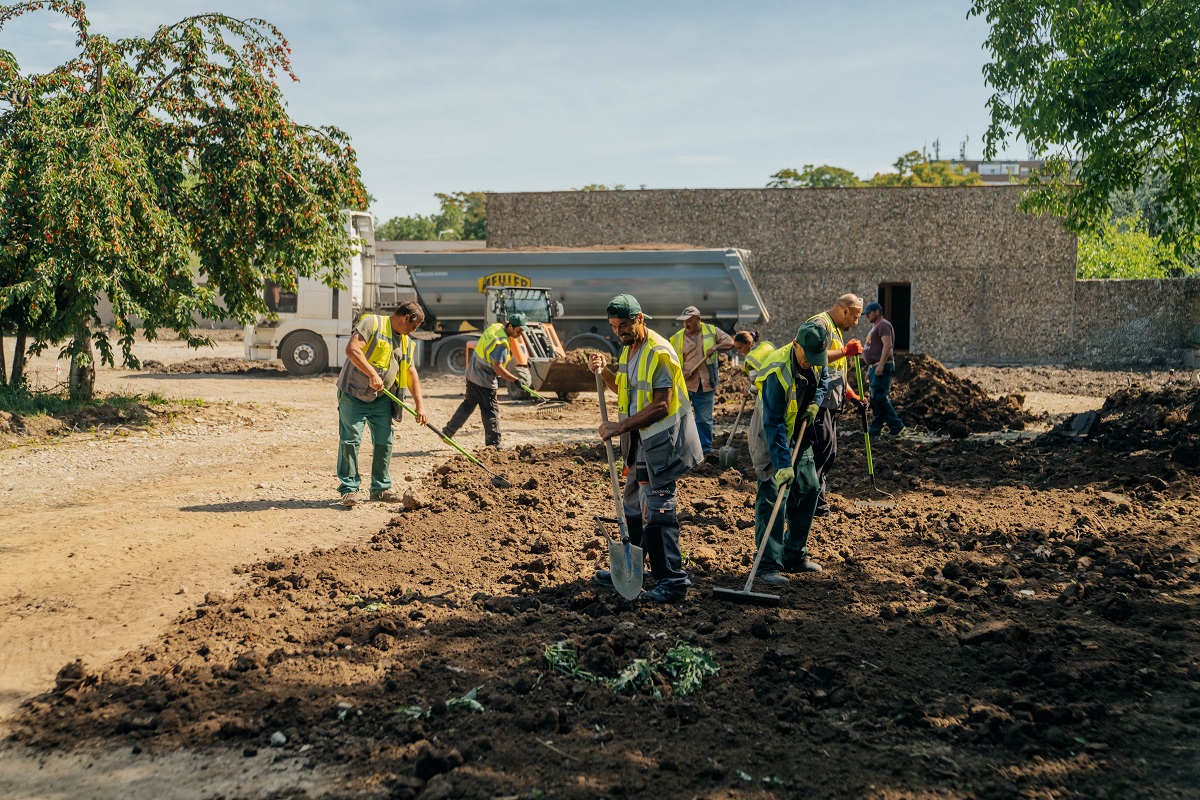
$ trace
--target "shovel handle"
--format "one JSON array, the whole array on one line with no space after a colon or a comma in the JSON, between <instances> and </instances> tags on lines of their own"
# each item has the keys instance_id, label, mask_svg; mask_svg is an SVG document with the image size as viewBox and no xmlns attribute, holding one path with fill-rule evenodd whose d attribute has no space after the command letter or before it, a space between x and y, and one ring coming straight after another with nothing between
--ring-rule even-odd
<instances>
[{"instance_id":1,"label":"shovel handle","mask_svg":"<svg viewBox=\"0 0 1200 800\"><path fill-rule=\"evenodd\" d=\"M629 537L621 496L615 461L614 452L610 438L605 438L604 442L606 451L615 511L622 543L629 543ZM605 400L605 386L600 369L595 372L598 397L602 422L607 423L608 419L607 407Z\"/></svg>"},{"instance_id":2,"label":"shovel handle","mask_svg":"<svg viewBox=\"0 0 1200 800\"><path fill-rule=\"evenodd\" d=\"M873 484L874 480L873 462L872 459L870 437L867 425L866 414L866 402L864 399L861 411L861 416L863 427L865 447L865 452L869 474ZM856 356L854 360L856 371L858 387L860 398L865 398L862 377L861 358Z\"/></svg>"},{"instance_id":3,"label":"shovel handle","mask_svg":"<svg viewBox=\"0 0 1200 800\"><path fill-rule=\"evenodd\" d=\"M785 503L793 482L789 482L779 489L772 510L743 591L750 592L761 561L765 553L766 545L780 510ZM806 419L801 422L801 426L793 450L790 465L794 472L808 420Z\"/></svg>"}]
</instances>

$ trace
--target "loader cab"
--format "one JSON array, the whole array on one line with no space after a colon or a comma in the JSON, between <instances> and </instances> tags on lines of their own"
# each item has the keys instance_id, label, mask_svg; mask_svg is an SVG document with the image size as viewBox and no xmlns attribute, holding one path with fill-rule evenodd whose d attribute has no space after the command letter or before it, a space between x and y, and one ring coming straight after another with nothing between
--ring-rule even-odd
<instances>
[{"instance_id":1,"label":"loader cab","mask_svg":"<svg viewBox=\"0 0 1200 800\"><path fill-rule=\"evenodd\" d=\"M486 286L485 326L504 321L513 313L525 314L527 325L524 335L510 340L510 349L518 366L527 366L531 358L545 360L563 356L565 352L552 323L553 317L562 316L562 304L553 300L549 289L545 288Z\"/></svg>"}]
</instances>

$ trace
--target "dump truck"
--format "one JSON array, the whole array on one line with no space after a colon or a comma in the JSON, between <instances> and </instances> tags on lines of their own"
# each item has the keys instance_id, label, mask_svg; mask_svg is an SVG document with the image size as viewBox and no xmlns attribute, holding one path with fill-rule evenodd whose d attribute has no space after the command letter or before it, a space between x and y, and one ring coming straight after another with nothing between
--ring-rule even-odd
<instances>
[{"instance_id":1,"label":"dump truck","mask_svg":"<svg viewBox=\"0 0 1200 800\"><path fill-rule=\"evenodd\" d=\"M765 326L770 317L749 273L749 251L732 248L665 247L657 249L594 248L395 253L392 263L376 262L371 215L347 211L347 229L359 244L344 266L349 290L333 290L316 280L300 279L296 293L280 292L278 287L264 286L264 297L273 314L245 327L245 352L248 360L280 359L291 374L312 375L344 364L344 349L361 313L388 313L406 301L418 301L426 312L425 326L417 334L417 362L422 368L464 374L469 350L489 321L498 319L497 300L535 307L538 328L558 341L557 360L567 351L589 348L616 354L621 346L607 322L606 305L614 294L631 293L639 299L653 329L667 337L681 326L675 319L686 305L696 305L707 320L728 331ZM548 385L531 367L531 388Z\"/></svg>"}]
</instances>

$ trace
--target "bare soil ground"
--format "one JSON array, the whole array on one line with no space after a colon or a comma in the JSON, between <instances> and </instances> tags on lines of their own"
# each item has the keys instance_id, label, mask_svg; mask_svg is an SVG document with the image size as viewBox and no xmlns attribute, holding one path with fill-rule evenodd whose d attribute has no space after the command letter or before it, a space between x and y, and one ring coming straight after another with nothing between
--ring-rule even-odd
<instances>
[{"instance_id":1,"label":"bare soil ground","mask_svg":"<svg viewBox=\"0 0 1200 800\"><path fill-rule=\"evenodd\" d=\"M1068 438L1025 396L1014 441L995 434L874 442L874 490L853 418L844 421L832 516L817 521L812 550L826 571L793 578L776 609L730 605L710 596L712 586L740 587L752 556L753 481L745 461L729 471L708 464L680 481L683 544L695 586L687 604L663 608L627 603L589 581L608 558L591 518L611 510L602 451L591 436L599 414L592 397L548 414L513 405L502 409L507 449L484 457L514 488L497 490L480 470L402 427L393 473L415 491L411 509L369 505L347 512L331 507L334 424L331 380L112 373L105 387L152 386L167 397L205 396L223 410L214 425L200 412L120 437L101 430L3 452L0 473L21 502L7 504L0 636L11 740L0 756L0 795L120 797L848 797L921 798L1200 797L1200 630L1197 625L1200 555L1193 531L1200 516L1200 391L1127 389L1108 400L1090 437ZM705 650L721 668L685 697L661 674L641 689L617 692L597 680L662 659L679 641ZM457 401L457 381L429 381L434 420L447 418ZM737 396L728 395L720 423L731 423ZM546 652L576 652L576 670ZM994 389L975 402L1009 405ZM463 443L478 448L482 434L469 429Z\"/></svg>"}]
</instances>

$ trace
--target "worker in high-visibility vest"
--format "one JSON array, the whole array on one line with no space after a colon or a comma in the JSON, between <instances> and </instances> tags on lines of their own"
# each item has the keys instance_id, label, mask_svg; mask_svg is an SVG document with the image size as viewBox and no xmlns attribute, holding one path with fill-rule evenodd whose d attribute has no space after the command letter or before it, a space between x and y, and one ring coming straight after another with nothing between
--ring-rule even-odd
<instances>
[{"instance_id":1,"label":"worker in high-visibility vest","mask_svg":"<svg viewBox=\"0 0 1200 800\"><path fill-rule=\"evenodd\" d=\"M642 548L649 559L654 586L640 595L638 599L658 603L676 603L684 600L691 582L684 568L679 542L676 490L677 479L702 461L702 454L678 357L666 339L648 328L639 302L630 294L615 296L606 307L611 329L624 346L615 364L609 364L605 355L595 351L588 360L592 371L599 371L606 387L618 395L618 420L601 423L598 433L604 440L619 436L626 477L622 505L631 544ZM603 570L596 572L595 581L612 587L611 572Z\"/></svg>"},{"instance_id":2,"label":"worker in high-visibility vest","mask_svg":"<svg viewBox=\"0 0 1200 800\"><path fill-rule=\"evenodd\" d=\"M452 438L478 406L485 434L485 446L499 448L501 441L498 412L497 390L498 386L497 378L520 384L520 378L505 368L505 363L510 359L509 339L521 336L526 324L526 316L520 312L508 315L505 322L497 322L485 328L467 362L465 398L441 432L445 437Z\"/></svg>"},{"instance_id":3,"label":"worker in high-visibility vest","mask_svg":"<svg viewBox=\"0 0 1200 800\"><path fill-rule=\"evenodd\" d=\"M752 397L757 393L756 378L764 359L777 348L770 341L761 341L757 331L742 330L737 332L733 337L734 346L743 357L743 368L750 380L750 386L745 392Z\"/></svg>"},{"instance_id":4,"label":"worker in high-visibility vest","mask_svg":"<svg viewBox=\"0 0 1200 800\"><path fill-rule=\"evenodd\" d=\"M814 322L807 322L800 326L793 341L769 354L762 364L757 377L759 389L748 433L749 449L758 484L755 506L755 545L769 536L756 578L767 585L780 585L791 582L782 572L819 572L823 567L808 558L808 541L818 498L818 484L813 455L814 431L812 426L828 388L827 351L830 339L827 329ZM770 531L767 525L780 492L789 485L788 495ZM802 422L807 422L802 439L800 433ZM793 450L799 449L793 468Z\"/></svg>"},{"instance_id":5,"label":"worker in high-visibility vest","mask_svg":"<svg viewBox=\"0 0 1200 800\"><path fill-rule=\"evenodd\" d=\"M816 439L814 446L814 459L820 487L820 495L816 512L817 517L830 514L827 489L828 481L837 453L837 418L847 400L857 403L863 402L847 382L847 360L862 353L862 343L857 339L844 340L845 334L857 323L863 308L862 298L850 292L838 298L830 309L810 317L808 321L818 323L827 330L831 337L828 354L829 389L825 396L815 423Z\"/></svg>"},{"instance_id":6,"label":"worker in high-visibility vest","mask_svg":"<svg viewBox=\"0 0 1200 800\"><path fill-rule=\"evenodd\" d=\"M414 362L414 344L409 337L424 321L424 311L418 303L409 302L401 305L390 316L364 314L356 326L344 351L347 357L336 382L339 414L339 446L337 469L342 504L350 508L357 504L361 478L358 468L358 456L364 425L369 427L373 444L373 456L369 496L373 501L400 502L391 490L390 462L393 446L393 401L382 394L384 388L397 396L406 389L411 394L418 421L422 425L427 422L419 378Z\"/></svg>"},{"instance_id":7,"label":"worker in high-visibility vest","mask_svg":"<svg viewBox=\"0 0 1200 800\"><path fill-rule=\"evenodd\" d=\"M735 349L732 338L717 326L701 321L701 313L696 306L687 306L676 320L684 322L684 327L673 335L670 340L681 364L703 453L706 457L713 448L713 406L715 391L719 381L718 372L718 353Z\"/></svg>"}]
</instances>

